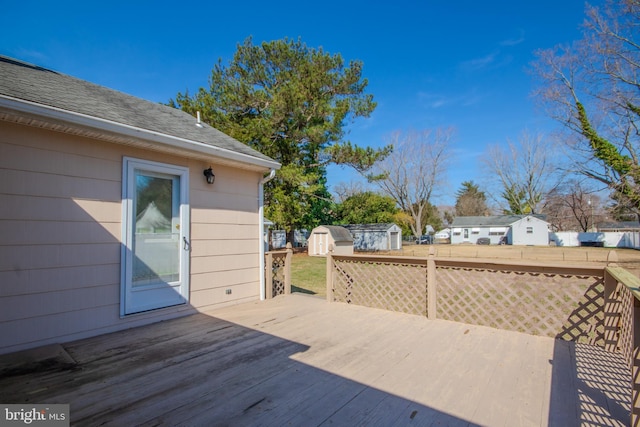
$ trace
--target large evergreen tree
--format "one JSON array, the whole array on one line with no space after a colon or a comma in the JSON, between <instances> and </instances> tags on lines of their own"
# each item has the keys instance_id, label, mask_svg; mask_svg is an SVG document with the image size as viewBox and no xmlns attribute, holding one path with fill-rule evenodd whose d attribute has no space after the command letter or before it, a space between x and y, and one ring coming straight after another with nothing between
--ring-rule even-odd
<instances>
[{"instance_id":1,"label":"large evergreen tree","mask_svg":"<svg viewBox=\"0 0 640 427\"><path fill-rule=\"evenodd\" d=\"M456 216L482 216L490 214L487 206L485 193L479 189L479 186L471 181L466 181L461 184L462 186L456 194L456 199L455 210Z\"/></svg>"},{"instance_id":2,"label":"large evergreen tree","mask_svg":"<svg viewBox=\"0 0 640 427\"><path fill-rule=\"evenodd\" d=\"M368 117L376 106L372 95L364 93L368 82L362 76L362 62L352 60L347 67L340 55L332 55L321 49L308 48L301 40L283 39L254 45L250 37L243 44L239 44L232 60L226 66L220 59L212 70L209 87L200 89L193 95L179 93L169 104L194 114L200 110L204 121L281 163L282 167L265 190L265 214L279 226L288 230L290 238L294 229L311 227L315 224L310 215L325 191L326 165L330 162L351 165L361 172L366 170L380 157L388 153L389 149L375 150L356 147L344 140L346 123L358 117Z\"/></svg>"}]
</instances>

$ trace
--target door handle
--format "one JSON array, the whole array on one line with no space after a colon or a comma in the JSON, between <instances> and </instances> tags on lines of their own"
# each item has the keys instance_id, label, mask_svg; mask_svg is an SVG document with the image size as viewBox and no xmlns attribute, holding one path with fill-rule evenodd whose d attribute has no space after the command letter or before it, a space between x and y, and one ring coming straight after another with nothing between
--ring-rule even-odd
<instances>
[{"instance_id":1,"label":"door handle","mask_svg":"<svg viewBox=\"0 0 640 427\"><path fill-rule=\"evenodd\" d=\"M190 249L190 242L185 238L187 237L183 236L183 248L184 250L189 251Z\"/></svg>"}]
</instances>

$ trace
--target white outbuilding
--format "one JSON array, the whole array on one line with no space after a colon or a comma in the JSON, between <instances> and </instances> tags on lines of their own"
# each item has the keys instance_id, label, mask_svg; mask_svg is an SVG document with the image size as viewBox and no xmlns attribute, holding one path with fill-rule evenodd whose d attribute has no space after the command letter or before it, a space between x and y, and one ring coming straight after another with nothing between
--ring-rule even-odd
<instances>
[{"instance_id":1,"label":"white outbuilding","mask_svg":"<svg viewBox=\"0 0 640 427\"><path fill-rule=\"evenodd\" d=\"M489 238L490 244L529 245L549 245L549 224L543 215L530 215L473 216L456 217L451 226L451 244L476 243L479 238Z\"/></svg>"},{"instance_id":2,"label":"white outbuilding","mask_svg":"<svg viewBox=\"0 0 640 427\"><path fill-rule=\"evenodd\" d=\"M398 225L391 223L381 223L377 224L352 224L343 226L350 232L353 239L355 249L360 251L397 250L402 249L402 230Z\"/></svg>"},{"instance_id":3,"label":"white outbuilding","mask_svg":"<svg viewBox=\"0 0 640 427\"><path fill-rule=\"evenodd\" d=\"M326 225L313 228L308 240L308 255L313 256L325 256L331 247L332 249L332 254L341 255L352 255L354 248L354 242L350 232L345 228L340 226Z\"/></svg>"}]
</instances>

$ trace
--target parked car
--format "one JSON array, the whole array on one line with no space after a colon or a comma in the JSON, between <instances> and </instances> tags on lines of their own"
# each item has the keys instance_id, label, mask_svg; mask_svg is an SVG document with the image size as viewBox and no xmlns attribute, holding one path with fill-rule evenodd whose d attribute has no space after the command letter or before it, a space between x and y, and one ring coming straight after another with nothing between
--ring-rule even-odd
<instances>
[{"instance_id":1,"label":"parked car","mask_svg":"<svg viewBox=\"0 0 640 427\"><path fill-rule=\"evenodd\" d=\"M449 244L450 242L450 235L449 231L445 230L443 230L436 233L433 237L433 242L436 244Z\"/></svg>"},{"instance_id":2,"label":"parked car","mask_svg":"<svg viewBox=\"0 0 640 427\"><path fill-rule=\"evenodd\" d=\"M443 240L448 239L450 238L450 234L449 231L443 230L435 234L435 239L441 239Z\"/></svg>"},{"instance_id":3,"label":"parked car","mask_svg":"<svg viewBox=\"0 0 640 427\"><path fill-rule=\"evenodd\" d=\"M416 244L431 244L432 242L432 237L429 235L424 235L419 238L416 239Z\"/></svg>"},{"instance_id":4,"label":"parked car","mask_svg":"<svg viewBox=\"0 0 640 427\"><path fill-rule=\"evenodd\" d=\"M486 237L481 237L477 239L476 244L481 245L490 245L490 238Z\"/></svg>"}]
</instances>

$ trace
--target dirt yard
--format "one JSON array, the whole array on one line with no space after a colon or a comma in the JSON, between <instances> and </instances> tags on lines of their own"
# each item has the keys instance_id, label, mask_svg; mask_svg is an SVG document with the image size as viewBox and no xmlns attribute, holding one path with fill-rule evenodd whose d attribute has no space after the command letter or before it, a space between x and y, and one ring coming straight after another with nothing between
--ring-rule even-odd
<instances>
[{"instance_id":1,"label":"dirt yard","mask_svg":"<svg viewBox=\"0 0 640 427\"><path fill-rule=\"evenodd\" d=\"M615 248L579 247L568 247L516 246L455 245L444 244L440 245L433 245L436 251L436 256L441 257L464 258L506 259L517 260L532 260L556 262L564 262L572 264L591 263L605 263L609 260L613 261L617 256L617 264L640 276L640 251L633 249ZM404 244L402 251L393 251L395 255L427 257L430 245L424 245Z\"/></svg>"}]
</instances>

